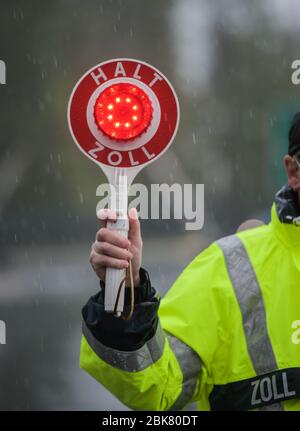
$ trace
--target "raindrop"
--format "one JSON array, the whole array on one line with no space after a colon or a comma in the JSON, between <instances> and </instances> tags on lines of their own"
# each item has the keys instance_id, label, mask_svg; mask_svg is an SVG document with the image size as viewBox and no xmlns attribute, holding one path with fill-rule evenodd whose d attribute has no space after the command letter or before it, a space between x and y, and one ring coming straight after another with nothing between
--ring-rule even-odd
<instances>
[{"instance_id":1,"label":"raindrop","mask_svg":"<svg viewBox=\"0 0 300 431\"><path fill-rule=\"evenodd\" d=\"M192 134L193 142L193 143L195 146L197 142L196 141L196 135L194 131Z\"/></svg>"},{"instance_id":2,"label":"raindrop","mask_svg":"<svg viewBox=\"0 0 300 431\"><path fill-rule=\"evenodd\" d=\"M54 65L57 69L58 63L57 59L54 54L53 59Z\"/></svg>"}]
</instances>

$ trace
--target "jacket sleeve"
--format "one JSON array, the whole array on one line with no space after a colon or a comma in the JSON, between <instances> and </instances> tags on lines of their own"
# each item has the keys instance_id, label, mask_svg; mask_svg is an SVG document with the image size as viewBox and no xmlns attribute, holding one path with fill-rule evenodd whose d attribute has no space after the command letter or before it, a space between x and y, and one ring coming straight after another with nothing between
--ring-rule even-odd
<instances>
[{"instance_id":1,"label":"jacket sleeve","mask_svg":"<svg viewBox=\"0 0 300 431\"><path fill-rule=\"evenodd\" d=\"M179 339L163 329L158 314L158 310L160 303L160 296L151 285L148 274L145 270L141 269L140 276L142 285L136 288L135 308L132 318L127 321L104 312L104 292L105 286L101 283L101 289L99 293L90 299L83 309L83 331L80 360L80 366L130 408L136 410L180 410L189 402L194 401L198 398L202 380L203 369L199 356L186 344ZM128 313L129 301L128 288L125 292L125 313Z\"/></svg>"}]
</instances>

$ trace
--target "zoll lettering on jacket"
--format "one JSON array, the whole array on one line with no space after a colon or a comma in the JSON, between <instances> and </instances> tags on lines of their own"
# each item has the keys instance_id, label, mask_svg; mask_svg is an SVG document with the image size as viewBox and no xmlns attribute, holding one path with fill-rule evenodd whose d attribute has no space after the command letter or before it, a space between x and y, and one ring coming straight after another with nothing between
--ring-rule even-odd
<instances>
[{"instance_id":1,"label":"zoll lettering on jacket","mask_svg":"<svg viewBox=\"0 0 300 431\"><path fill-rule=\"evenodd\" d=\"M256 380L251 383L253 388L251 402L252 406L259 405L264 402L268 402L272 400L276 402L279 400L288 398L292 397L297 393L293 390L290 390L288 383L287 373L282 371L282 374L275 374L271 376L266 376ZM279 385L282 386L282 390L279 389Z\"/></svg>"}]
</instances>

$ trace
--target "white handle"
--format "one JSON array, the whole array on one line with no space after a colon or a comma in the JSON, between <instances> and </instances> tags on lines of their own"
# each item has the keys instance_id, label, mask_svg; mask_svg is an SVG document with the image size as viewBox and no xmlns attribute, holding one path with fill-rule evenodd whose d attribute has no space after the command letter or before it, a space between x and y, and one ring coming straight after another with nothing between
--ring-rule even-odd
<instances>
[{"instance_id":1,"label":"white handle","mask_svg":"<svg viewBox=\"0 0 300 431\"><path fill-rule=\"evenodd\" d=\"M116 212L118 218L117 218L116 222L112 222L108 221L107 228L113 230L127 238L129 226L127 215L128 203L128 185L126 171L115 169L114 174L110 179L111 189L110 208ZM116 315L120 316L124 306L125 283L123 283L118 300L117 309L116 304L119 289L123 279L124 279L127 271L111 268L106 268L105 289L105 312L113 313L116 307Z\"/></svg>"},{"instance_id":2,"label":"white handle","mask_svg":"<svg viewBox=\"0 0 300 431\"><path fill-rule=\"evenodd\" d=\"M126 271L122 269L123 270L112 268L106 268L105 291L105 312L114 312L119 287L126 274ZM112 230L114 230L123 236L127 238L128 236L128 219L123 216L122 218L118 218L116 222L108 222L107 227ZM121 290L116 311L119 317L123 310L124 304L125 282Z\"/></svg>"}]
</instances>

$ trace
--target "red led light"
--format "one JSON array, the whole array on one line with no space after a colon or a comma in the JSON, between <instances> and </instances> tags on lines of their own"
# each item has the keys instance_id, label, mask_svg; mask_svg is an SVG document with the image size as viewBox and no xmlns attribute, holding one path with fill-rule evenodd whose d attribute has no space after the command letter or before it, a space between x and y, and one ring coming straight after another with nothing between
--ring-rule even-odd
<instances>
[{"instance_id":1,"label":"red led light","mask_svg":"<svg viewBox=\"0 0 300 431\"><path fill-rule=\"evenodd\" d=\"M149 126L151 122L153 110L149 96L141 89L133 84L122 83L111 86L105 89L99 96L96 101L94 109L94 115L96 123L100 130L111 138L117 140L130 140L142 134Z\"/></svg>"}]
</instances>

